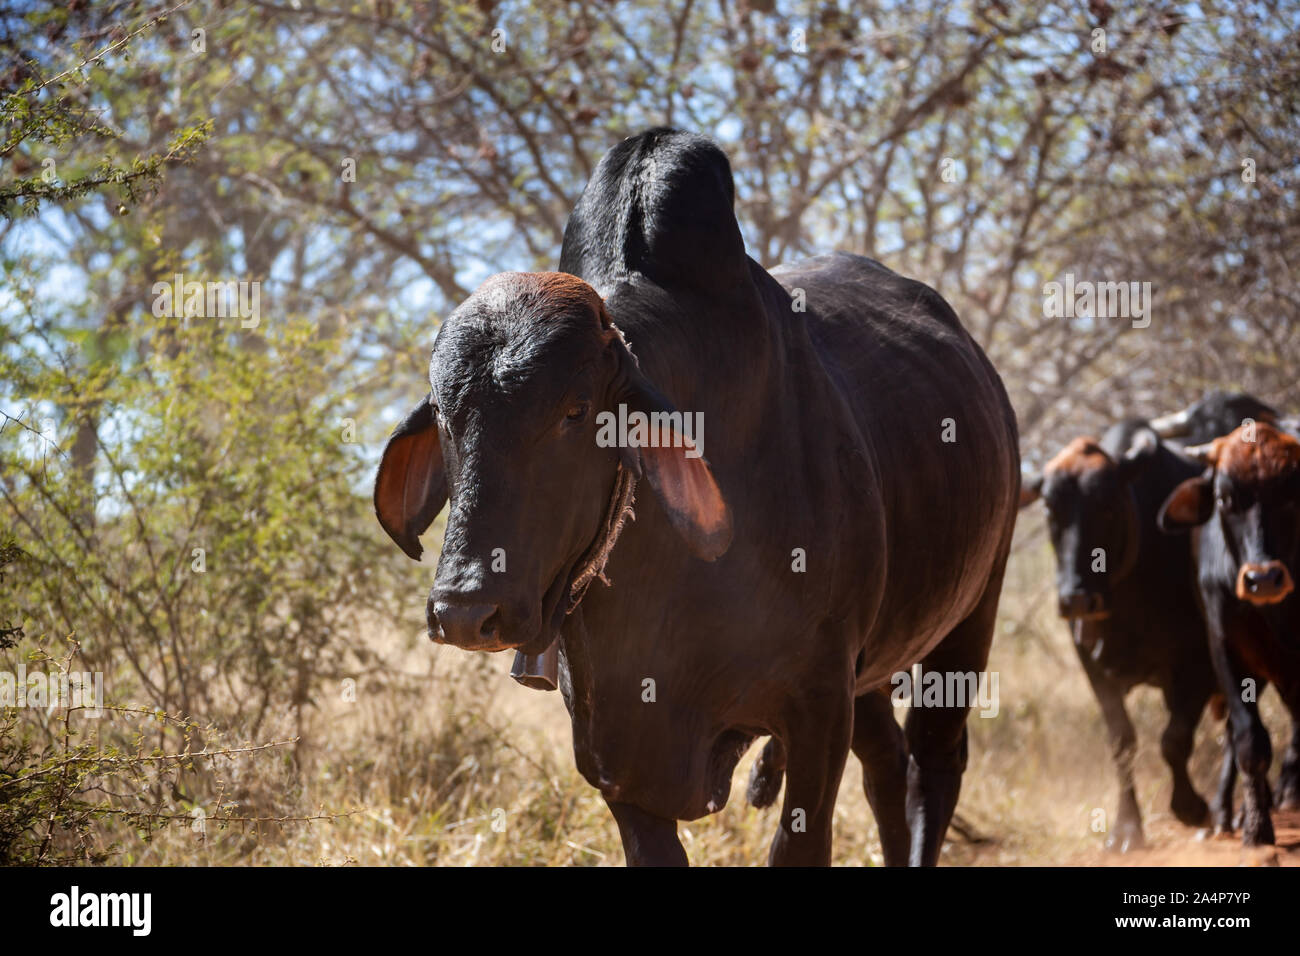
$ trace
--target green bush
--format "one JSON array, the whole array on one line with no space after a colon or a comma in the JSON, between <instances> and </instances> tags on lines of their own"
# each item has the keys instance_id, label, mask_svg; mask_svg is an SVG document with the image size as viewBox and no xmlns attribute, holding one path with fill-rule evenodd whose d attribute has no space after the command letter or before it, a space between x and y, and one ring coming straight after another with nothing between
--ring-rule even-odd
<instances>
[{"instance_id":1,"label":"green bush","mask_svg":"<svg viewBox=\"0 0 1300 956\"><path fill-rule=\"evenodd\" d=\"M204 761L160 757L222 750L212 740L289 740L291 764L307 730L306 712L318 694L358 671L351 638L356 619L393 591L369 509L367 468L353 434L340 341L304 320L277 319L243 331L237 321L157 319L145 312L104 356L53 351L30 327L0 328L0 378L27 413L0 420L0 516L22 558L8 568L0 588L0 619L15 646L0 651L0 669L13 674L32 653L29 645L71 639L76 643L76 671L102 672L105 697L117 710L102 721L52 719L40 708L0 709L0 860L34 862L97 859L105 848L76 840L89 821L106 813L166 820L179 792L202 803L220 786ZM281 812L282 789L267 787L241 798L241 812ZM93 454L77 456L75 433L93 421ZM54 436L39 434L44 417L62 416ZM50 829L60 829L63 850L50 849ZM93 799L79 804L71 796L95 792ZM20 800L13 779L25 777ZM77 736L93 726L93 742Z\"/></svg>"}]
</instances>

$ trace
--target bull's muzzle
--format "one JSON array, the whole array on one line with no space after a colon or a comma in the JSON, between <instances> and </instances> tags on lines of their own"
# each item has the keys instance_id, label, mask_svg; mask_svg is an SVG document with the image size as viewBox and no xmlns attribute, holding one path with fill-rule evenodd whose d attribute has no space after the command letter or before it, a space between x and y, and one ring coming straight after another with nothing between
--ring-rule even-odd
<instances>
[{"instance_id":1,"label":"bull's muzzle","mask_svg":"<svg viewBox=\"0 0 1300 956\"><path fill-rule=\"evenodd\" d=\"M1239 599L1258 605L1274 604L1283 601L1294 589L1294 583L1287 566L1278 560L1264 562L1252 562L1241 565L1236 584L1236 593Z\"/></svg>"},{"instance_id":2,"label":"bull's muzzle","mask_svg":"<svg viewBox=\"0 0 1300 956\"><path fill-rule=\"evenodd\" d=\"M490 651L505 649L500 636L498 606L490 604L465 604L442 600L435 600L431 595L428 606L428 635L437 643L451 644L465 649Z\"/></svg>"}]
</instances>

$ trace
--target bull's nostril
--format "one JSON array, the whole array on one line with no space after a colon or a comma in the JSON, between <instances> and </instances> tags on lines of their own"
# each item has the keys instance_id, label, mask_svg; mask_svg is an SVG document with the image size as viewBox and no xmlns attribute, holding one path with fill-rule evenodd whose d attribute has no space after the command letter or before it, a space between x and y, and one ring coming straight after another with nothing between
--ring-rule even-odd
<instances>
[{"instance_id":1,"label":"bull's nostril","mask_svg":"<svg viewBox=\"0 0 1300 956\"><path fill-rule=\"evenodd\" d=\"M1262 587L1272 587L1280 584L1281 578L1275 569L1256 570L1252 569L1246 573L1246 582L1249 589L1256 592Z\"/></svg>"},{"instance_id":2,"label":"bull's nostril","mask_svg":"<svg viewBox=\"0 0 1300 956\"><path fill-rule=\"evenodd\" d=\"M459 646L471 648L496 642L499 619L497 605L483 604L463 605L440 601L432 604L438 630L446 642Z\"/></svg>"},{"instance_id":3,"label":"bull's nostril","mask_svg":"<svg viewBox=\"0 0 1300 956\"><path fill-rule=\"evenodd\" d=\"M1101 592L1076 591L1058 594L1058 608L1061 616L1068 619L1087 618L1104 616L1107 612L1106 599Z\"/></svg>"}]
</instances>

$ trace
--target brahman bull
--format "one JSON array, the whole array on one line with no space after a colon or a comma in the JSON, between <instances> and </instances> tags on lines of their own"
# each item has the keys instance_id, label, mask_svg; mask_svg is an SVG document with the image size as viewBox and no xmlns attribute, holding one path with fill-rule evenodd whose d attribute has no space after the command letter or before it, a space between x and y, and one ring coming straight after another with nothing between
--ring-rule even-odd
<instances>
[{"instance_id":1,"label":"brahman bull","mask_svg":"<svg viewBox=\"0 0 1300 956\"><path fill-rule=\"evenodd\" d=\"M865 258L837 253L768 272L747 257L735 215L733 178L725 154L703 137L657 128L623 141L604 156L567 224L558 273L505 273L490 279L444 321L433 346L429 393L391 435L376 478L375 506L381 524L408 555L419 558L419 538L451 496L443 547L427 608L430 637L468 649L540 655L554 645L580 772L602 793L619 827L628 864L686 864L675 826L722 808L740 755L761 734L777 740L787 789L770 864L828 864L836 790L850 749L860 758L888 864L935 864L957 797L967 757L967 700L914 709L900 731L888 694L891 676L921 661L925 671L973 675L985 667L1020 492L1016 419L998 375L947 303L933 290ZM622 442L609 442L611 415L640 421ZM685 417L708 424L702 435L684 436Z\"/></svg>"}]
</instances>

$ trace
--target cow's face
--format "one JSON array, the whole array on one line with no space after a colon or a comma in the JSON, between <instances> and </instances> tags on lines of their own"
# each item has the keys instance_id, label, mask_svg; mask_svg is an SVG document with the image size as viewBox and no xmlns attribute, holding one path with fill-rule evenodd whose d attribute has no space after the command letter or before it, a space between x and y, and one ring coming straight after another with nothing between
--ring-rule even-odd
<instances>
[{"instance_id":1,"label":"cow's face","mask_svg":"<svg viewBox=\"0 0 1300 956\"><path fill-rule=\"evenodd\" d=\"M1046 465L1041 476L1025 484L1021 499L1022 508L1041 496L1047 507L1049 532L1056 559L1059 615L1067 619L1102 619L1109 615L1111 583L1125 573L1135 559L1139 538L1139 517L1131 483L1150 460L1157 446L1155 435L1140 431L1131 448L1117 461L1105 452L1094 437L1077 437Z\"/></svg>"},{"instance_id":2,"label":"cow's face","mask_svg":"<svg viewBox=\"0 0 1300 956\"><path fill-rule=\"evenodd\" d=\"M1261 606L1283 602L1295 591L1295 573L1300 572L1300 440L1262 422L1252 428L1245 426L1208 444L1187 449L1189 454L1210 466L1204 474L1181 483L1164 503L1158 519L1162 528L1172 533L1187 530L1215 518L1220 521L1235 594L1242 601Z\"/></svg>"},{"instance_id":3,"label":"cow's face","mask_svg":"<svg viewBox=\"0 0 1300 956\"><path fill-rule=\"evenodd\" d=\"M656 448L601 447L597 441L597 413L622 406L647 412L670 410L667 402L641 373L599 296L583 281L562 273L505 273L490 279L446 320L436 340L430 366L430 394L395 431L384 453L375 485L376 512L382 525L410 557L420 558L419 536L450 498L443 548L427 606L428 633L436 641L487 652L515 648L538 654L555 638L568 607L570 587L603 535L620 462L653 488L673 525L697 555L711 561L726 550L731 536L730 514L704 458L687 456L688 448L662 440Z\"/></svg>"}]
</instances>

